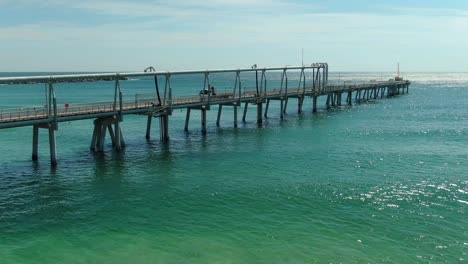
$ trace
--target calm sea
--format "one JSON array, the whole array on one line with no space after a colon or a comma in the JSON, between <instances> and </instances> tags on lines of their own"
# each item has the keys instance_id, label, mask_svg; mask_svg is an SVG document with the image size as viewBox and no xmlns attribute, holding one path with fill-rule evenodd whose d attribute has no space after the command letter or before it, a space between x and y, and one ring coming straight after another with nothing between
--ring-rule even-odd
<instances>
[{"instance_id":1,"label":"calm sea","mask_svg":"<svg viewBox=\"0 0 468 264\"><path fill-rule=\"evenodd\" d=\"M185 112L176 109L170 119L170 143L160 143L156 121L150 141L145 140L146 118L142 116L125 116L122 127L127 147L121 154L113 152L108 141L103 155L89 152L93 120L60 123L57 136L58 168L49 167L47 133L41 130L39 162L31 162L32 127L0 130L0 263L459 263L468 261L468 73L408 73L404 77L413 81L408 95L325 111L323 99L319 101L321 109L316 115L311 113L311 99L307 98L302 115L298 115L296 100L290 99L287 118L280 120L278 102L272 102L268 118L260 129L256 124L254 106L249 109L246 122L233 129L233 110L225 106L220 129L215 126L217 107L208 112L208 133L203 137L200 130L200 114L193 110L189 134L183 131ZM112 82L56 85L58 104L113 100ZM0 109L25 106L44 106L44 85L22 85L18 86L0 86ZM154 81L145 79L132 79L121 83L125 98L131 99L154 91ZM190 76L174 81L174 95L197 94L203 83L202 77ZM390 77L379 73L335 73L330 77L333 82L378 80ZM220 92L229 91L234 83L232 76L222 75L211 80ZM252 87L254 78L248 75L242 86ZM280 78L272 76L271 86ZM297 79L291 76L291 88ZM17 75L4 73L0 76Z\"/></svg>"}]
</instances>

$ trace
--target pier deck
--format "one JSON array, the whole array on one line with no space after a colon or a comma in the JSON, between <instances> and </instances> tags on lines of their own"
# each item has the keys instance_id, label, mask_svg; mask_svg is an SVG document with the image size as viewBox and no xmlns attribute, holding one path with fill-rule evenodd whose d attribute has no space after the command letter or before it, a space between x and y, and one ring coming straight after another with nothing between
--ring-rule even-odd
<instances>
[{"instance_id":1,"label":"pier deck","mask_svg":"<svg viewBox=\"0 0 468 264\"><path fill-rule=\"evenodd\" d=\"M312 111L317 112L317 98L321 96L327 96L326 105L327 109L342 105L342 94L346 94L345 104L352 105L353 97L355 102L373 99L383 99L385 94L389 97L407 92L410 82L399 78L393 80L377 82L368 82L357 84L328 85L328 63L315 63L310 66L279 68L221 70L203 71L161 72L68 75L0 78L0 84L9 85L40 83L46 83L48 93L44 107L23 107L12 109L0 109L0 129L27 126L33 126L33 160L37 160L38 136L39 128L49 129L49 137L52 166L56 165L55 142L55 132L60 122L90 119L94 119L94 127L91 148L96 151L103 151L105 138L108 130L114 149L119 150L125 146L120 126L123 116L133 114L148 116L146 138L150 137L151 120L155 117L160 119L160 126L161 140L169 140L169 117L174 109L186 109L187 113L185 125L187 131L191 110L200 110L202 114L201 121L202 132L206 134L206 112L213 105L219 105L217 123L218 127L223 106L234 106L234 127L237 127L237 108L244 104L244 114L242 120L245 121L248 104L257 106L257 123L262 124L263 117L267 117L270 101L280 101L282 119L290 98L296 98L298 102L298 113L302 112L304 97L313 97ZM107 81L115 81L114 101L77 104L58 106L53 85L66 82L87 82L96 80ZM203 90L210 89L210 74L226 72L235 73L235 82L232 92L219 93L215 95L209 94L172 97L171 75L202 74L204 78ZM120 87L120 81L135 76L154 76L156 85L156 91L153 95L125 101ZM241 89L241 74L245 72L255 72L257 77L256 88L249 90ZM266 72L275 71L281 73L281 81L277 87L267 87L267 79ZM295 70L300 74L298 86L293 88L288 87L288 78L287 73ZM163 95L161 97L158 85L157 76L165 78ZM313 77L306 80L306 70Z\"/></svg>"},{"instance_id":2,"label":"pier deck","mask_svg":"<svg viewBox=\"0 0 468 264\"><path fill-rule=\"evenodd\" d=\"M303 96L307 97L320 96L338 92L344 93L370 89L376 89L384 87L399 85L405 85L409 83L408 81L385 81L371 83L334 86L327 86L323 89L319 90L308 86L305 90L299 89L292 89L285 93L280 93L276 91L269 91L265 94L258 96L255 91L247 91L240 96L229 93L225 93L209 96L188 96L177 98L173 98L171 102L171 109L194 108L209 105L215 105L233 103L253 103L267 99L279 99L284 97L295 98ZM114 110L114 103L111 101L103 102L79 104L70 105L68 108L62 107L57 107L57 117L56 121L63 122L97 118L117 115L120 111ZM7 128L33 125L56 120L54 119L48 119L47 107L22 107L11 109L0 109L0 129ZM149 98L142 98L135 102L135 100L129 100L123 101L122 114L140 114L157 113L168 109L168 106L157 106L157 101L155 97Z\"/></svg>"}]
</instances>

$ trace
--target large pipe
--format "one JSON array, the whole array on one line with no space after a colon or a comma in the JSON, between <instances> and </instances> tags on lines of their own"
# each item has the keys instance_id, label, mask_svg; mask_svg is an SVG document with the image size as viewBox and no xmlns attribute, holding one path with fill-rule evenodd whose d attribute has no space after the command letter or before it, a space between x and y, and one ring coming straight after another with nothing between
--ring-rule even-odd
<instances>
[{"instance_id":1,"label":"large pipe","mask_svg":"<svg viewBox=\"0 0 468 264\"><path fill-rule=\"evenodd\" d=\"M257 69L246 68L236 69L219 69L196 71L175 71L171 72L167 71L145 72L110 73L86 74L53 75L47 76L36 76L14 77L6 77L0 78L0 84L5 84L38 83L45 83L62 81L81 80L85 81L106 80L120 80L129 77L155 76L170 75L202 74L208 73L245 72L252 72L260 70L270 71L289 70L314 69L319 68L323 68L323 66L318 64L313 64L313 66L303 66L281 67L277 67Z\"/></svg>"}]
</instances>

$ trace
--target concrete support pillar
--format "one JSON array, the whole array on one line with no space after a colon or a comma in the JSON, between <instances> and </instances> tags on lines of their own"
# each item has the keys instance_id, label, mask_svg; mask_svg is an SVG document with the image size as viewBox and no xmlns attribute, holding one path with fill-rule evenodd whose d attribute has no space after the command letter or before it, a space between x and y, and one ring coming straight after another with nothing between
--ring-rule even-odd
<instances>
[{"instance_id":1,"label":"concrete support pillar","mask_svg":"<svg viewBox=\"0 0 468 264\"><path fill-rule=\"evenodd\" d=\"M33 161L37 161L38 159L38 152L39 134L39 126L35 125L33 125L33 138L32 155L32 159Z\"/></svg>"},{"instance_id":2,"label":"concrete support pillar","mask_svg":"<svg viewBox=\"0 0 468 264\"><path fill-rule=\"evenodd\" d=\"M284 101L282 98L280 101L280 118L283 119L284 117Z\"/></svg>"},{"instance_id":3,"label":"concrete support pillar","mask_svg":"<svg viewBox=\"0 0 468 264\"><path fill-rule=\"evenodd\" d=\"M330 105L331 97L333 95L328 94L327 96L326 103L326 108L327 110L331 109Z\"/></svg>"},{"instance_id":4,"label":"concrete support pillar","mask_svg":"<svg viewBox=\"0 0 468 264\"><path fill-rule=\"evenodd\" d=\"M302 113L302 109L304 98L305 97L299 96L298 99L298 114L301 114Z\"/></svg>"},{"instance_id":5,"label":"concrete support pillar","mask_svg":"<svg viewBox=\"0 0 468 264\"><path fill-rule=\"evenodd\" d=\"M201 110L201 131L203 135L206 135L207 131L206 126L206 108L203 107Z\"/></svg>"},{"instance_id":6,"label":"concrete support pillar","mask_svg":"<svg viewBox=\"0 0 468 264\"><path fill-rule=\"evenodd\" d=\"M122 129L119 125L119 130L120 134L119 132L120 140L117 142L120 142L121 146L121 148L124 148L126 145L126 143L125 143L122 131Z\"/></svg>"},{"instance_id":7,"label":"concrete support pillar","mask_svg":"<svg viewBox=\"0 0 468 264\"><path fill-rule=\"evenodd\" d=\"M267 99L266 104L265 110L264 117L267 118L268 111L269 109L270 99Z\"/></svg>"},{"instance_id":8,"label":"concrete support pillar","mask_svg":"<svg viewBox=\"0 0 468 264\"><path fill-rule=\"evenodd\" d=\"M104 151L106 132L108 131L111 139L113 148L119 152L125 145L122 134L122 131L120 126L120 122L118 117L114 116L115 117L99 118L94 121L94 127L93 134L91 142L90 149L94 151ZM111 126L114 125L114 128Z\"/></svg>"},{"instance_id":9,"label":"concrete support pillar","mask_svg":"<svg viewBox=\"0 0 468 264\"><path fill-rule=\"evenodd\" d=\"M94 128L91 142L90 149L90 150L94 151L96 150L97 142L99 137L100 131L100 126L97 125L97 120L95 120L94 123Z\"/></svg>"},{"instance_id":10,"label":"concrete support pillar","mask_svg":"<svg viewBox=\"0 0 468 264\"><path fill-rule=\"evenodd\" d=\"M348 102L347 102L349 106L352 106L352 91L349 91L348 94Z\"/></svg>"},{"instance_id":11,"label":"concrete support pillar","mask_svg":"<svg viewBox=\"0 0 468 264\"><path fill-rule=\"evenodd\" d=\"M245 122L246 122L246 116L248 108L248 102L246 102L244 106L244 109L242 121Z\"/></svg>"},{"instance_id":12,"label":"concrete support pillar","mask_svg":"<svg viewBox=\"0 0 468 264\"><path fill-rule=\"evenodd\" d=\"M286 97L283 110L283 113L286 114L286 110L288 105L289 98L287 97Z\"/></svg>"},{"instance_id":13,"label":"concrete support pillar","mask_svg":"<svg viewBox=\"0 0 468 264\"><path fill-rule=\"evenodd\" d=\"M152 121L152 117L153 119L152 115L148 115L147 120L146 138L146 139L150 139L151 127Z\"/></svg>"},{"instance_id":14,"label":"concrete support pillar","mask_svg":"<svg viewBox=\"0 0 468 264\"><path fill-rule=\"evenodd\" d=\"M262 118L263 114L262 112L263 108L263 104L262 103L258 103L257 106L257 124L262 124L262 120L263 122Z\"/></svg>"},{"instance_id":15,"label":"concrete support pillar","mask_svg":"<svg viewBox=\"0 0 468 264\"><path fill-rule=\"evenodd\" d=\"M337 104L338 106L342 106L342 94L340 91L338 94L338 100Z\"/></svg>"},{"instance_id":16,"label":"concrete support pillar","mask_svg":"<svg viewBox=\"0 0 468 264\"><path fill-rule=\"evenodd\" d=\"M101 129L100 135L98 146L98 151L102 152L104 150L104 146L106 134L106 126L101 123L100 126L100 131Z\"/></svg>"},{"instance_id":17,"label":"concrete support pillar","mask_svg":"<svg viewBox=\"0 0 468 264\"><path fill-rule=\"evenodd\" d=\"M313 96L313 105L312 112L315 113L317 112L317 100L318 96Z\"/></svg>"},{"instance_id":18,"label":"concrete support pillar","mask_svg":"<svg viewBox=\"0 0 468 264\"><path fill-rule=\"evenodd\" d=\"M56 148L56 142L55 129L54 125L50 124L49 125L49 136L50 154L51 166L54 167L57 165Z\"/></svg>"},{"instance_id":19,"label":"concrete support pillar","mask_svg":"<svg viewBox=\"0 0 468 264\"><path fill-rule=\"evenodd\" d=\"M114 137L113 144L114 149L118 151L120 151L125 145L125 143L123 141L122 131L121 130L120 123L117 119L114 124L115 131L114 135L111 135L111 137ZM112 127L110 126L109 126L110 128ZM150 126L151 128L151 123ZM149 134L148 137L149 139ZM151 117L150 115L149 117Z\"/></svg>"},{"instance_id":20,"label":"concrete support pillar","mask_svg":"<svg viewBox=\"0 0 468 264\"><path fill-rule=\"evenodd\" d=\"M159 117L160 123L160 140L163 142L167 142L169 139L169 116L167 115L163 115Z\"/></svg>"},{"instance_id":21,"label":"concrete support pillar","mask_svg":"<svg viewBox=\"0 0 468 264\"><path fill-rule=\"evenodd\" d=\"M107 127L109 133L110 139L111 137L112 147L116 148L115 147L116 145L114 132L111 124L108 124Z\"/></svg>"},{"instance_id":22,"label":"concrete support pillar","mask_svg":"<svg viewBox=\"0 0 468 264\"><path fill-rule=\"evenodd\" d=\"M216 124L218 128L220 125L220 120L222 112L222 107L224 106L220 104L218 110L217 119Z\"/></svg>"},{"instance_id":23,"label":"concrete support pillar","mask_svg":"<svg viewBox=\"0 0 468 264\"><path fill-rule=\"evenodd\" d=\"M186 131L188 131L190 116L191 109L189 108L187 108L186 118L185 122L184 131L188 132Z\"/></svg>"},{"instance_id":24,"label":"concrete support pillar","mask_svg":"<svg viewBox=\"0 0 468 264\"><path fill-rule=\"evenodd\" d=\"M234 106L234 127L237 128L238 126L238 107L236 103Z\"/></svg>"}]
</instances>

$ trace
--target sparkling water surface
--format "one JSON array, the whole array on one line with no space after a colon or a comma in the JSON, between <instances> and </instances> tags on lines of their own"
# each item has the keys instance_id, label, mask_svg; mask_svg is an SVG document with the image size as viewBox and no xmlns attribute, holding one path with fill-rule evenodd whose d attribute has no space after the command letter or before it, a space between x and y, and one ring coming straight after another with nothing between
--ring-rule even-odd
<instances>
[{"instance_id":1,"label":"sparkling water surface","mask_svg":"<svg viewBox=\"0 0 468 264\"><path fill-rule=\"evenodd\" d=\"M31 162L32 127L0 130L0 263L465 263L468 259L468 218L466 212L468 204L468 73L408 73L404 77L413 81L409 94L325 112L323 97L319 102L319 113L311 114L311 98L306 99L303 114L298 116L296 100L290 99L286 119L279 120L279 102L272 102L268 118L261 128L257 127L254 106L250 106L246 122L233 129L233 108L224 107L221 128L216 127L216 106L208 112L208 132L205 137L200 132L200 112L193 110L189 134L183 131L185 112L177 109L170 118L170 143L160 143L156 121L150 141L145 140L146 120L145 116L125 116L122 127L127 148L119 153L113 152L108 141L104 153L96 154L88 150L92 132L92 119L60 124L57 134L58 168L50 168L47 132L40 132L39 163ZM57 84L57 95L59 104L113 100L112 82ZM0 86L0 107L5 108L44 104L44 85L23 85L19 86ZM121 83L125 96L129 98L154 91L152 80L133 79ZM381 73L343 73L330 75L333 81L381 79ZM179 82L174 94L196 94L201 85L189 78ZM220 76L212 81L220 91L231 90L231 76ZM244 83L251 88L254 79L251 75Z\"/></svg>"}]
</instances>

